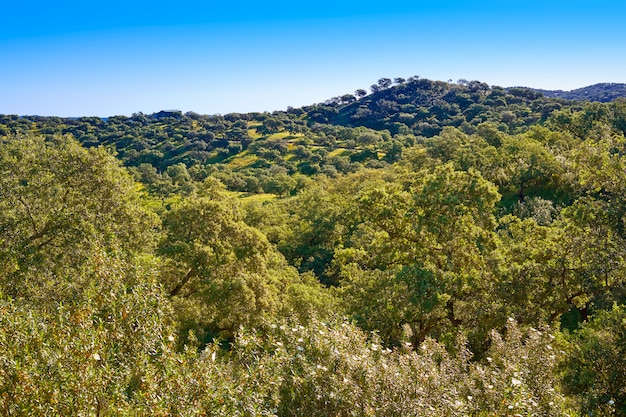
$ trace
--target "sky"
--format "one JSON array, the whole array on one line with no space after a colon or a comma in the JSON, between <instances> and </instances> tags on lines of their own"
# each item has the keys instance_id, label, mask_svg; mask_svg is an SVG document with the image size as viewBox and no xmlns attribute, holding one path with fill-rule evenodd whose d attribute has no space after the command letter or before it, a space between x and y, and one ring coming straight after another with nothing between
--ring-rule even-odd
<instances>
[{"instance_id":1,"label":"sky","mask_svg":"<svg viewBox=\"0 0 626 417\"><path fill-rule=\"evenodd\" d=\"M623 21L626 9L624 0L543 0L453 1L389 0L382 2L327 0L307 2L269 0L261 1L132 1L52 1L7 0L0 15L0 114L59 116L63 117L128 115L174 109L205 114L218 114L272 111L312 104L368 87L382 78L418 76L434 80L475 80L504 87L515 86L569 90L601 82L626 82L626 32Z\"/></svg>"}]
</instances>

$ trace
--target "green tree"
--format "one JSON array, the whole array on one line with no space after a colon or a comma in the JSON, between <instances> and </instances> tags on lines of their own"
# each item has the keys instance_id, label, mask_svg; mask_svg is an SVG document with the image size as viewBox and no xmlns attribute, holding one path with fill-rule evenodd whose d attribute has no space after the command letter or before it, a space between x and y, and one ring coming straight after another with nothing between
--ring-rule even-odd
<instances>
[{"instance_id":1,"label":"green tree","mask_svg":"<svg viewBox=\"0 0 626 417\"><path fill-rule=\"evenodd\" d=\"M131 177L121 168L115 158L101 148L84 149L72 138L59 136L48 139L32 136L3 138L0 143L0 209L3 213L0 220L0 284L7 295L58 299L61 295L68 296L81 288L85 269L96 267L92 261L102 252L129 259L138 254L149 252L153 246L154 232L158 219L143 207Z\"/></svg>"},{"instance_id":2,"label":"green tree","mask_svg":"<svg viewBox=\"0 0 626 417\"><path fill-rule=\"evenodd\" d=\"M261 126L258 129L260 133L267 135L280 132L285 129L285 125L282 120L272 117L268 117L263 121Z\"/></svg>"},{"instance_id":3,"label":"green tree","mask_svg":"<svg viewBox=\"0 0 626 417\"><path fill-rule=\"evenodd\" d=\"M506 187L510 186L516 193L519 202L524 202L526 198L529 188L536 189L550 185L562 171L561 167L553 154L548 151L542 144L526 136L518 136L505 138L500 149L503 167L506 177Z\"/></svg>"},{"instance_id":4,"label":"green tree","mask_svg":"<svg viewBox=\"0 0 626 417\"><path fill-rule=\"evenodd\" d=\"M582 414L626 416L626 363L624 359L626 352L626 308L622 305L616 305L610 310L600 311L569 337L569 353L563 364L564 373L563 378L564 384L568 393L577 395L581 400Z\"/></svg>"},{"instance_id":5,"label":"green tree","mask_svg":"<svg viewBox=\"0 0 626 417\"><path fill-rule=\"evenodd\" d=\"M431 172L420 172L405 178L406 184L394 183L364 188L359 195L356 216L358 225L346 239L344 246L335 252L335 265L342 279L342 289L350 311L369 329L381 331L384 339L397 342L403 324L410 327L414 343L429 335L440 335L457 326L479 327L482 299L487 294L493 279L490 257L495 247L495 221L493 210L499 197L494 185L486 181L475 171L465 172L455 171L450 163L436 168ZM390 293L383 297L375 294L383 288Z\"/></svg>"},{"instance_id":6,"label":"green tree","mask_svg":"<svg viewBox=\"0 0 626 417\"><path fill-rule=\"evenodd\" d=\"M296 289L288 290L289 285L301 283L296 270L289 267L281 254L277 252L262 233L244 222L244 214L236 200L225 192L220 184L210 178L203 185L199 194L185 199L176 204L164 217L164 234L157 251L166 258L163 276L163 282L174 304L184 330L193 328L204 341L218 335L231 338L241 325L251 326L291 308L287 302L286 294Z\"/></svg>"},{"instance_id":7,"label":"green tree","mask_svg":"<svg viewBox=\"0 0 626 417\"><path fill-rule=\"evenodd\" d=\"M603 202L586 198L579 200L561 212L560 217L548 225L540 226L531 218L523 220L508 216L502 220L500 231L500 251L504 259L502 277L499 286L506 315L514 316L521 322L534 325L559 322L567 312L574 314L574 326L586 318L594 308L608 308L615 301L621 300L624 295L625 271L623 267L625 256L623 239L612 226L610 206Z\"/></svg>"}]
</instances>

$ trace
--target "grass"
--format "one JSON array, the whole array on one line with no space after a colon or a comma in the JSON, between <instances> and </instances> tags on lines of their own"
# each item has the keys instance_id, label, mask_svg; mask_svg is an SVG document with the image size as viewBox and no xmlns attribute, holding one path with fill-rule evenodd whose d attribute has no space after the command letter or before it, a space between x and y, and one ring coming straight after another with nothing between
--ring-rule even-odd
<instances>
[{"instance_id":1,"label":"grass","mask_svg":"<svg viewBox=\"0 0 626 417\"><path fill-rule=\"evenodd\" d=\"M233 168L240 168L245 167L251 165L259 159L256 155L248 153L248 151L243 151L225 161L227 165Z\"/></svg>"},{"instance_id":2,"label":"grass","mask_svg":"<svg viewBox=\"0 0 626 417\"><path fill-rule=\"evenodd\" d=\"M327 155L332 156L346 156L353 153L345 149L339 148L336 149L334 149Z\"/></svg>"},{"instance_id":3,"label":"grass","mask_svg":"<svg viewBox=\"0 0 626 417\"><path fill-rule=\"evenodd\" d=\"M278 197L274 194L263 193L259 194L241 193L237 193L239 198L243 202L260 202L262 203L273 200L277 198Z\"/></svg>"}]
</instances>

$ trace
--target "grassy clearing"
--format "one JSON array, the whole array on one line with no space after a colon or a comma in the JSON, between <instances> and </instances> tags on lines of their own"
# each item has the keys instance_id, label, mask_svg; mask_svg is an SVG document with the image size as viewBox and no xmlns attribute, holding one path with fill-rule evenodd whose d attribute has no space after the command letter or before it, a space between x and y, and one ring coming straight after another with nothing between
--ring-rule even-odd
<instances>
[{"instance_id":1,"label":"grassy clearing","mask_svg":"<svg viewBox=\"0 0 626 417\"><path fill-rule=\"evenodd\" d=\"M236 155L225 161L226 164L232 168L242 168L251 165L259 159L256 155L248 153L248 151L244 151Z\"/></svg>"},{"instance_id":2,"label":"grassy clearing","mask_svg":"<svg viewBox=\"0 0 626 417\"><path fill-rule=\"evenodd\" d=\"M262 203L276 199L278 195L266 193L257 194L241 193L236 193L242 202L258 202Z\"/></svg>"}]
</instances>

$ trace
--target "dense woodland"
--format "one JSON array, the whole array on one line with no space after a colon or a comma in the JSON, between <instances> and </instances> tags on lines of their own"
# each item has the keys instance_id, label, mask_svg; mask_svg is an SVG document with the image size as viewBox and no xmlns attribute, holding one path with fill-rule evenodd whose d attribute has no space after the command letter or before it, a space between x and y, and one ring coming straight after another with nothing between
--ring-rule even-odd
<instances>
[{"instance_id":1,"label":"dense woodland","mask_svg":"<svg viewBox=\"0 0 626 417\"><path fill-rule=\"evenodd\" d=\"M269 113L210 115L164 111L149 115L68 118L3 115L0 120L0 411L2 415L186 416L584 416L626 415L626 99L598 102L551 98L534 89L493 87L477 81L448 83L412 77L380 80L370 87L314 105Z\"/></svg>"}]
</instances>

